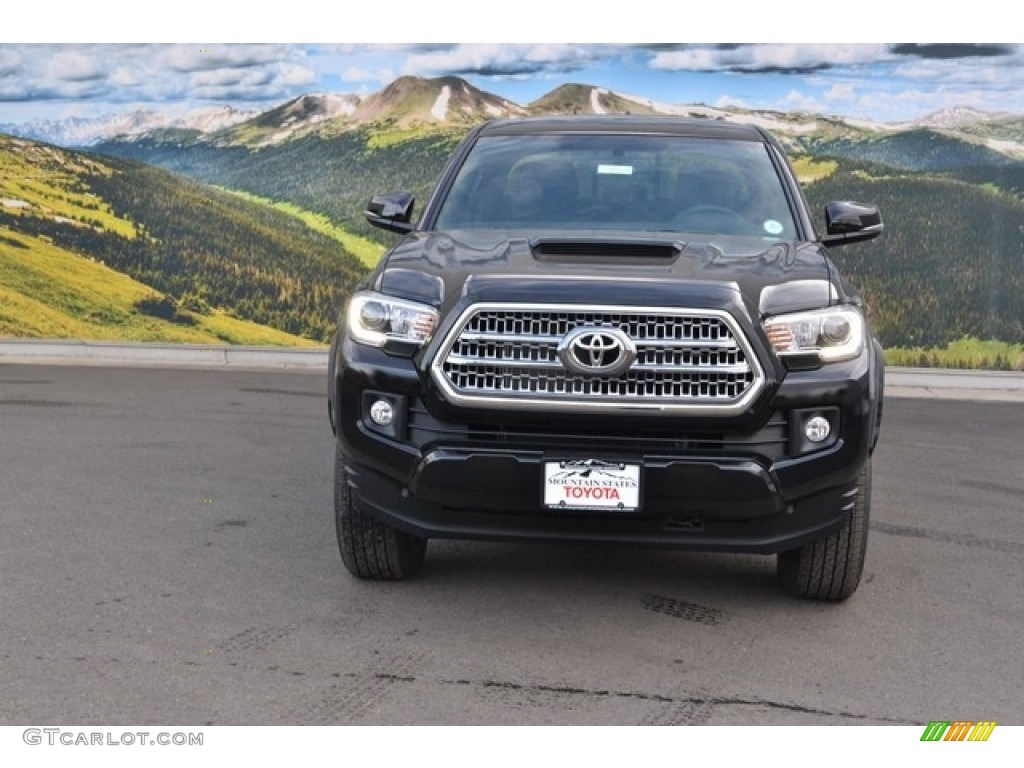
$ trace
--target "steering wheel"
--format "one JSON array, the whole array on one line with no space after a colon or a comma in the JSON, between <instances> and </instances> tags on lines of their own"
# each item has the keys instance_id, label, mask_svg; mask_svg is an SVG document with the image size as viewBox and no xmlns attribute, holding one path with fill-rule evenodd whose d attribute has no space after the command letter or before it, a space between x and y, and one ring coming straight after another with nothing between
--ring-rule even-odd
<instances>
[{"instance_id":1,"label":"steering wheel","mask_svg":"<svg viewBox=\"0 0 1024 768\"><path fill-rule=\"evenodd\" d=\"M727 226L729 230L720 234L741 234L751 231L751 222L745 217L733 210L722 206L710 204L702 204L687 209L676 215L672 220L672 224L683 228L686 223L716 224Z\"/></svg>"},{"instance_id":2,"label":"steering wheel","mask_svg":"<svg viewBox=\"0 0 1024 768\"><path fill-rule=\"evenodd\" d=\"M614 215L616 210L615 207L607 202L596 201L581 206L574 212L574 217L581 221L588 222L597 223L606 221Z\"/></svg>"}]
</instances>

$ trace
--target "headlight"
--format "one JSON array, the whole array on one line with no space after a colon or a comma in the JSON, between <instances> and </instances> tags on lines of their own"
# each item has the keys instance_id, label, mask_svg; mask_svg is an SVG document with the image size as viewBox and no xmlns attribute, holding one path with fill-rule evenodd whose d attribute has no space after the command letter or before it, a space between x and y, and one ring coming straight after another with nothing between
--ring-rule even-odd
<instances>
[{"instance_id":1,"label":"headlight","mask_svg":"<svg viewBox=\"0 0 1024 768\"><path fill-rule=\"evenodd\" d=\"M348 334L356 341L371 346L380 347L391 340L421 345L430 336L437 324L438 312L432 307L372 292L359 292L350 299L347 315Z\"/></svg>"},{"instance_id":2,"label":"headlight","mask_svg":"<svg viewBox=\"0 0 1024 768\"><path fill-rule=\"evenodd\" d=\"M766 319L762 325L776 352L781 355L817 354L822 362L834 362L850 359L859 355L863 348L865 331L863 314L854 307L835 307L816 311L780 315Z\"/></svg>"}]
</instances>

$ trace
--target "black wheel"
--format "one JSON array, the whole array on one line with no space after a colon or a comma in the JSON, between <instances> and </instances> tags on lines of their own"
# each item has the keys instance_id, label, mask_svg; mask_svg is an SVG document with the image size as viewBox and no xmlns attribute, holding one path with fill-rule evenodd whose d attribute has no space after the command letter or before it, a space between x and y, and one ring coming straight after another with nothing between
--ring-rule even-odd
<instances>
[{"instance_id":1,"label":"black wheel","mask_svg":"<svg viewBox=\"0 0 1024 768\"><path fill-rule=\"evenodd\" d=\"M339 445L336 449L335 478L335 513L338 543L342 560L348 571L358 578L372 580L400 580L412 577L420 570L424 560L427 540L400 531L359 510L352 501L345 475L344 456Z\"/></svg>"},{"instance_id":2,"label":"black wheel","mask_svg":"<svg viewBox=\"0 0 1024 768\"><path fill-rule=\"evenodd\" d=\"M867 546L871 488L871 463L869 458L858 477L853 509L843 529L799 548L779 554L777 564L778 579L784 589L795 596L809 599L839 601L844 600L855 592L861 579Z\"/></svg>"}]
</instances>

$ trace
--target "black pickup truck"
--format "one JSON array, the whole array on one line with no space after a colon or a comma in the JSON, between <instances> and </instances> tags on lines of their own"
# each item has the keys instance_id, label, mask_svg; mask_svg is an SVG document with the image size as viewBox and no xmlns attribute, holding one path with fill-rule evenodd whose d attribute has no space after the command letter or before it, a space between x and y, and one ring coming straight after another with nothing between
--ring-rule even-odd
<instances>
[{"instance_id":1,"label":"black pickup truck","mask_svg":"<svg viewBox=\"0 0 1024 768\"><path fill-rule=\"evenodd\" d=\"M332 343L329 371L329 413L336 440L335 506L339 548L348 571L365 579L403 579L420 570L429 538L591 542L778 554L778 580L795 596L845 600L859 585L867 545L872 453L880 428L883 388L882 350L870 332L861 301L826 255L827 248L877 237L883 226L877 208L847 201L825 206L826 234L816 234L801 190L778 142L759 127L707 120L627 116L593 116L493 121L474 129L453 153L417 223L410 193L374 196L365 209L369 222L403 236L353 294Z\"/></svg>"}]
</instances>

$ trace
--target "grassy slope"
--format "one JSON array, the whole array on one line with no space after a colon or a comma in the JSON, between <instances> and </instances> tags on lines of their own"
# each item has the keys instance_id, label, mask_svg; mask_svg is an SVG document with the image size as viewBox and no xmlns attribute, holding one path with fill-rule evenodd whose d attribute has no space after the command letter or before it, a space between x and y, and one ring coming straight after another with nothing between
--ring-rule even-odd
<instances>
[{"instance_id":1,"label":"grassy slope","mask_svg":"<svg viewBox=\"0 0 1024 768\"><path fill-rule=\"evenodd\" d=\"M147 240L161 247L144 225L127 214L119 216L111 202L95 192L95 185L117 173L109 164L88 156L41 144L0 136L0 204L6 224L0 224L0 335L6 336L212 343L221 342L258 345L318 346L316 341L238 317L233 311L215 307L190 311L180 306L173 321L139 311L140 301L168 300L162 292L107 265L105 256L124 255ZM224 225L251 231L254 236L269 240L296 236L266 221L250 219L232 208L221 213ZM63 244L40 228L40 224L74 235L78 245ZM192 192L195 183L183 180L179 187L164 190L166 201ZM272 215L285 222L291 220L274 211ZM99 245L105 246L95 253L89 249ZM184 236L186 227L176 230ZM310 232L310 238L323 238Z\"/></svg>"},{"instance_id":2,"label":"grassy slope","mask_svg":"<svg viewBox=\"0 0 1024 768\"><path fill-rule=\"evenodd\" d=\"M10 201L4 207L8 212L19 213L31 211L36 215L59 217L83 226L90 226L114 233L129 239L135 238L137 231L132 222L115 214L107 203L89 191L81 181L80 175L92 173L109 175L110 171L105 165L83 156L72 155L45 145L5 138L0 144L0 197ZM18 207L16 203L26 203L27 207Z\"/></svg>"},{"instance_id":3,"label":"grassy slope","mask_svg":"<svg viewBox=\"0 0 1024 768\"><path fill-rule=\"evenodd\" d=\"M407 190L416 194L419 212L451 152L466 130L425 126L403 129L387 122L335 134L330 133L331 123L325 123L318 133L253 152L241 147L217 147L201 144L173 148L143 140L135 143L112 142L98 147L97 151L151 163L208 183L235 190L242 190L266 199L293 203L302 209L326 216L332 223L375 243L393 244L396 238L370 226L362 216L366 201L374 194Z\"/></svg>"},{"instance_id":4,"label":"grassy slope","mask_svg":"<svg viewBox=\"0 0 1024 768\"><path fill-rule=\"evenodd\" d=\"M272 200L254 195L245 191L225 189L227 191L249 201L264 204L295 217L303 222L311 229L332 238L338 242L350 253L358 258L363 264L372 269L378 262L385 249L383 245L353 233L333 223L327 216L303 209L293 203Z\"/></svg>"},{"instance_id":5,"label":"grassy slope","mask_svg":"<svg viewBox=\"0 0 1024 768\"><path fill-rule=\"evenodd\" d=\"M899 169L917 171L938 171L978 166L995 167L1015 164L1012 159L983 145L971 143L933 130L918 129L894 134L846 136L832 140L819 135L812 136L801 142L808 153L817 156L839 157L882 164Z\"/></svg>"},{"instance_id":6,"label":"grassy slope","mask_svg":"<svg viewBox=\"0 0 1024 768\"><path fill-rule=\"evenodd\" d=\"M963 338L940 348L916 348L896 347L885 350L886 361L888 365L919 367L1024 371L1024 344L1012 344L1005 342L972 338Z\"/></svg>"},{"instance_id":7,"label":"grassy slope","mask_svg":"<svg viewBox=\"0 0 1024 768\"><path fill-rule=\"evenodd\" d=\"M837 171L807 186L806 193L817 216L826 200L851 199L879 204L886 223L886 233L872 243L833 249L829 254L847 279L862 292L868 304L875 328L886 346L936 349L962 338L995 339L1013 344L1024 338L1024 265L1018 257L1024 224L1024 203L1011 193L954 179L950 174L935 175L901 172L879 167L860 169L843 161Z\"/></svg>"},{"instance_id":8,"label":"grassy slope","mask_svg":"<svg viewBox=\"0 0 1024 768\"><path fill-rule=\"evenodd\" d=\"M0 235L0 336L118 340L268 345L316 346L315 342L214 311L209 314L181 312L192 324L172 322L140 313L134 308L137 301L159 295L152 289L102 264L55 246L43 240L4 230Z\"/></svg>"},{"instance_id":9,"label":"grassy slope","mask_svg":"<svg viewBox=\"0 0 1024 768\"><path fill-rule=\"evenodd\" d=\"M800 183L806 185L828 177L837 171L839 163L833 160L818 160L806 155L796 155L789 158Z\"/></svg>"},{"instance_id":10,"label":"grassy slope","mask_svg":"<svg viewBox=\"0 0 1024 768\"><path fill-rule=\"evenodd\" d=\"M366 128L367 136L367 149L370 151L386 149L414 139L428 139L436 137L448 138L453 144L462 138L466 129L446 127L440 127L427 123L403 127L389 122L370 125Z\"/></svg>"}]
</instances>

